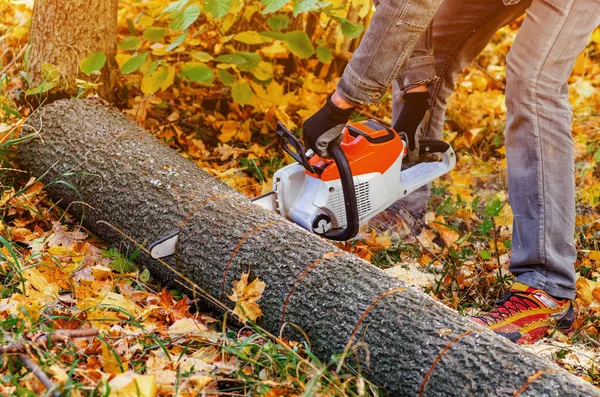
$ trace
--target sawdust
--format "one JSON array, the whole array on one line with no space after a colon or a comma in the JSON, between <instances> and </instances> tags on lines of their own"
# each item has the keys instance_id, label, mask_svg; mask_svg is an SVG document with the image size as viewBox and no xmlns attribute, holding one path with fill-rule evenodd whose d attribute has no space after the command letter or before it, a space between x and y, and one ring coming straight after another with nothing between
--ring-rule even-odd
<instances>
[{"instance_id":1,"label":"sawdust","mask_svg":"<svg viewBox=\"0 0 600 397\"><path fill-rule=\"evenodd\" d=\"M548 338L545 338L531 345L523 345L522 348L539 356L544 357L564 367L573 373L581 377L585 378L592 374L596 374L598 363L600 359L600 349L589 346L582 343L572 343L562 342Z\"/></svg>"},{"instance_id":2,"label":"sawdust","mask_svg":"<svg viewBox=\"0 0 600 397\"><path fill-rule=\"evenodd\" d=\"M407 284L420 289L429 288L433 287L435 284L435 274L426 273L419 269L420 264L414 263L403 263L384 270L387 274L403 281Z\"/></svg>"}]
</instances>

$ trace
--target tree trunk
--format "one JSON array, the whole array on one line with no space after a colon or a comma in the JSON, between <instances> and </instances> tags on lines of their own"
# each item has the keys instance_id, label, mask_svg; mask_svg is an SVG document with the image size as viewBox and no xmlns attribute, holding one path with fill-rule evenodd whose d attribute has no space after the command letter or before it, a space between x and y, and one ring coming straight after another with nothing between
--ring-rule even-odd
<instances>
[{"instance_id":1,"label":"tree trunk","mask_svg":"<svg viewBox=\"0 0 600 397\"><path fill-rule=\"evenodd\" d=\"M323 361L343 352L351 341L350 355L346 361L357 366L374 382L385 387L391 395L421 396L512 396L518 394L522 396L600 396L595 388L549 362L474 324L428 296L405 285L354 255L344 252L275 214L251 204L247 198L208 175L194 164L180 156L119 112L101 107L87 100L57 101L31 117L32 126L40 131L41 137L20 146L19 163L34 175L46 174L47 189L53 199L76 216L82 216L87 227L115 246L120 247L127 242L120 233L100 221L108 222L138 242L150 242L175 230L182 229L172 265L215 297L231 307L226 295L231 293L232 282L247 270L267 284L260 304L264 314L258 324L277 335L286 323L295 323L306 332L313 350ZM143 254L137 258L161 281L172 280L173 276L163 265ZM68 181L77 187L77 192L64 183L50 183L59 180Z\"/></svg>"},{"instance_id":2,"label":"tree trunk","mask_svg":"<svg viewBox=\"0 0 600 397\"><path fill-rule=\"evenodd\" d=\"M118 0L35 0L29 39L30 46L27 70L32 81L32 87L36 86L45 80L42 64L47 63L56 67L60 74L58 90L73 94L75 90L75 78L81 78L102 84L99 89L100 95L105 99L112 102L114 98L116 40L117 36L117 22ZM107 58L107 62L101 71L100 76L96 79L80 73L79 62L92 54L103 51Z\"/></svg>"}]
</instances>

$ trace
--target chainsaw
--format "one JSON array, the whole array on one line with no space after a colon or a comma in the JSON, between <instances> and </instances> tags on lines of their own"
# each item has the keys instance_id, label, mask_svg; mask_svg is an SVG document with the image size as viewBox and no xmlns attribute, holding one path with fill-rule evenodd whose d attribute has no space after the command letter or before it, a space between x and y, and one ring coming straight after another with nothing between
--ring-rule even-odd
<instances>
[{"instance_id":1,"label":"chainsaw","mask_svg":"<svg viewBox=\"0 0 600 397\"><path fill-rule=\"evenodd\" d=\"M422 139L419 143L420 153L441 153L441 160L419 163L402 171L402 162L408 151L407 139L402 139L401 135L374 120L366 120L347 125L343 130L341 143L334 141L327 147L332 159L322 158L310 151L308 156L302 143L279 122L276 130L279 141L285 151L295 159L296 163L283 167L274 174L272 191L256 198L252 202L277 213L306 229L331 240L346 241L356 236L361 226L394 203L422 186L447 173L454 168L456 160L454 151L448 143L433 139Z\"/></svg>"},{"instance_id":2,"label":"chainsaw","mask_svg":"<svg viewBox=\"0 0 600 397\"><path fill-rule=\"evenodd\" d=\"M253 203L273 211L304 228L316 234L332 240L345 241L354 238L362 225L400 199L453 169L456 162L455 153L450 145L440 140L424 139L419 141L420 154L433 153L441 154L441 159L431 162L421 162L402 171L402 162L408 151L407 140L393 130L373 120L366 120L347 125L343 130L341 142L332 141L327 149L333 159L319 157L311 151L306 152L304 145L283 124L278 123L276 131L280 145L296 162L276 171L273 178L273 190L252 200ZM153 258L163 258L173 254L180 230L149 244L149 249Z\"/></svg>"}]
</instances>

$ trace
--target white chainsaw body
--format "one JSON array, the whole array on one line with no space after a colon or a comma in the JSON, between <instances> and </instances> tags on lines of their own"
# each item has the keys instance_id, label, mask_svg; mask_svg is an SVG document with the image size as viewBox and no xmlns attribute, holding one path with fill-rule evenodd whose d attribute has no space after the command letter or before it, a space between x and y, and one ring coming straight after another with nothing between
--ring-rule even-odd
<instances>
[{"instance_id":1,"label":"white chainsaw body","mask_svg":"<svg viewBox=\"0 0 600 397\"><path fill-rule=\"evenodd\" d=\"M346 226L346 215L341 180L324 181L306 172L305 168L300 163L294 163L277 171L273 178L273 191L254 202L274 211L306 229L317 234L322 234L332 228L341 228ZM420 163L402 171L403 154L383 173L375 172L353 176L354 185L361 225L390 206L395 202L413 192L420 187L449 172L455 166L456 158L451 146L442 156L441 161Z\"/></svg>"}]
</instances>

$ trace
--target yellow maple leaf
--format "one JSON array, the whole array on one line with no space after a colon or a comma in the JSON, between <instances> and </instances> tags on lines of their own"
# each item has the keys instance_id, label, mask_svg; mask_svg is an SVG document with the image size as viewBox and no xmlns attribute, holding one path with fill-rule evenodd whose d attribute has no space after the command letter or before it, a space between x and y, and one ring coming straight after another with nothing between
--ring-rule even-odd
<instances>
[{"instance_id":1,"label":"yellow maple leaf","mask_svg":"<svg viewBox=\"0 0 600 397\"><path fill-rule=\"evenodd\" d=\"M136 308L135 304L131 299L124 296L120 294L113 292L109 292L100 300L99 305L115 310L119 311L119 315L125 316L128 314L132 316L136 314Z\"/></svg>"},{"instance_id":2,"label":"yellow maple leaf","mask_svg":"<svg viewBox=\"0 0 600 397\"><path fill-rule=\"evenodd\" d=\"M104 371L110 374L118 374L123 373L123 370L127 370L128 364L125 360L117 359L118 351L117 353L115 349L111 349L106 343L102 343L101 348L102 353L100 359ZM122 394L117 394L120 396Z\"/></svg>"},{"instance_id":3,"label":"yellow maple leaf","mask_svg":"<svg viewBox=\"0 0 600 397\"><path fill-rule=\"evenodd\" d=\"M588 252L588 255L589 259L593 261L600 262L600 251L592 250Z\"/></svg>"},{"instance_id":4,"label":"yellow maple leaf","mask_svg":"<svg viewBox=\"0 0 600 397\"><path fill-rule=\"evenodd\" d=\"M508 205L504 205L501 212L498 216L493 217L496 225L499 226L512 226L513 220L513 215L511 207Z\"/></svg>"},{"instance_id":5,"label":"yellow maple leaf","mask_svg":"<svg viewBox=\"0 0 600 397\"><path fill-rule=\"evenodd\" d=\"M239 281L233 281L234 287L232 288L233 294L228 296L229 299L236 303L236 305L233 313L238 316L239 320L245 324L249 318L252 321L254 321L263 314L257 302L261 297L266 285L256 277L249 285L248 280L249 273L243 273Z\"/></svg>"},{"instance_id":6,"label":"yellow maple leaf","mask_svg":"<svg viewBox=\"0 0 600 397\"><path fill-rule=\"evenodd\" d=\"M226 120L228 121L218 122L221 128L221 132L218 138L221 142L226 143L235 137L238 132L240 128L240 122L233 120Z\"/></svg>"},{"instance_id":7,"label":"yellow maple leaf","mask_svg":"<svg viewBox=\"0 0 600 397\"><path fill-rule=\"evenodd\" d=\"M294 91L284 94L284 86L273 81L265 88L261 85L254 82L249 82L253 90L254 94L249 104L261 111L265 112L274 107L280 107L285 108L288 104L294 100L295 95Z\"/></svg>"},{"instance_id":8,"label":"yellow maple leaf","mask_svg":"<svg viewBox=\"0 0 600 397\"><path fill-rule=\"evenodd\" d=\"M157 395L157 386L156 377L153 375L141 375L131 372L128 372L118 375L109 382L110 390L109 397L153 397Z\"/></svg>"},{"instance_id":9,"label":"yellow maple leaf","mask_svg":"<svg viewBox=\"0 0 600 397\"><path fill-rule=\"evenodd\" d=\"M447 225L442 215L438 215L433 222L429 222L428 225L437 231L444 242L446 246L450 246L456 241L460 238L460 234L455 230L454 230Z\"/></svg>"},{"instance_id":10,"label":"yellow maple leaf","mask_svg":"<svg viewBox=\"0 0 600 397\"><path fill-rule=\"evenodd\" d=\"M600 298L600 283L581 277L579 277L576 282L577 301L584 306L588 306Z\"/></svg>"}]
</instances>

